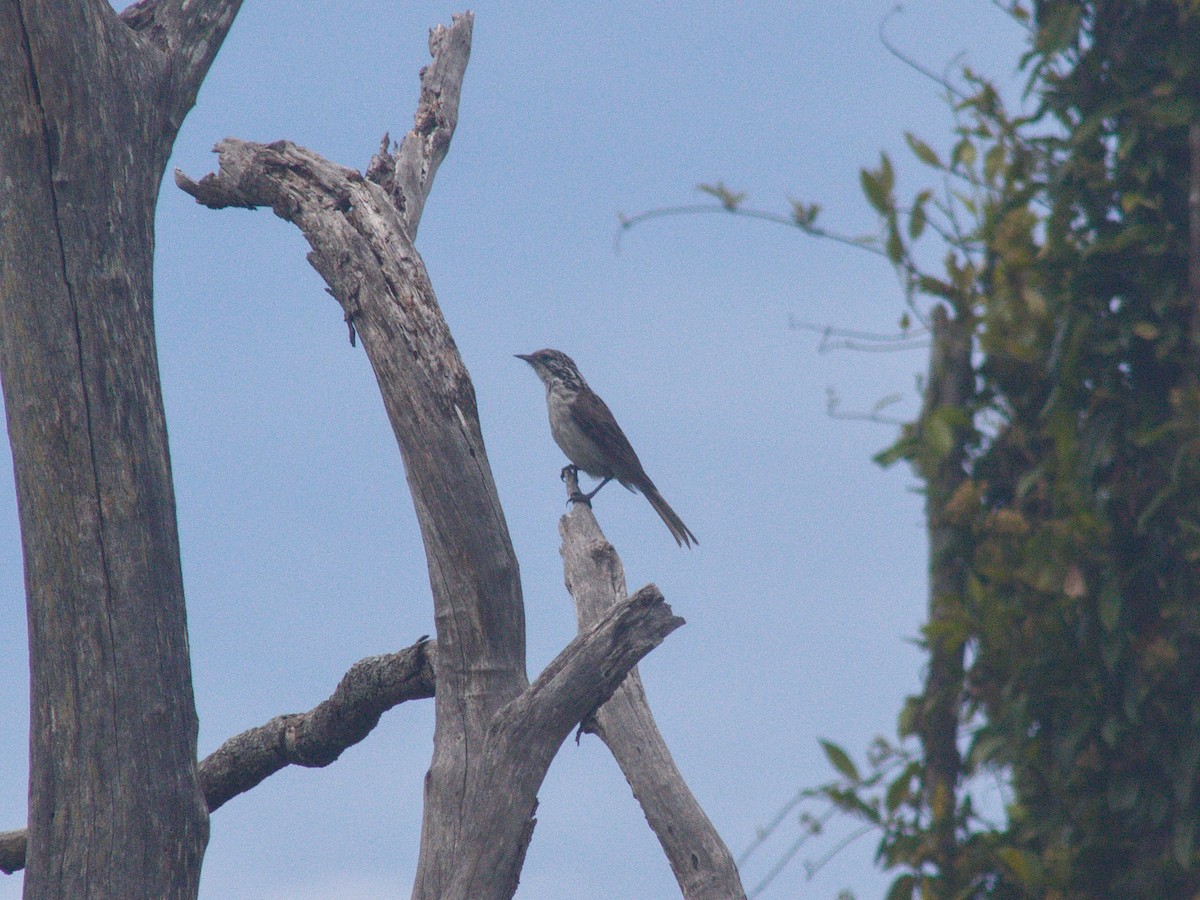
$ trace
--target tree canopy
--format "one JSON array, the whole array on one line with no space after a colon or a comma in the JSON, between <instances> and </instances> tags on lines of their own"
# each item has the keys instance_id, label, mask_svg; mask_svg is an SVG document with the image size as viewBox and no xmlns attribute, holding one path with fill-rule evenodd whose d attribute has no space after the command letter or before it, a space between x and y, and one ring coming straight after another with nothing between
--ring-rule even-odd
<instances>
[{"instance_id":1,"label":"tree canopy","mask_svg":"<svg viewBox=\"0 0 1200 900\"><path fill-rule=\"evenodd\" d=\"M947 159L916 135L904 135L909 149L941 182L901 201L889 155L861 174L862 192L881 220L879 237L851 238L819 225L820 207L793 200L790 218L744 208L745 196L720 184L700 187L730 212L786 222L812 235L856 244L887 257L900 275L908 307L900 320L905 335L932 340L921 413L876 460L912 463L926 494L930 576L929 617L922 636L928 662L923 693L909 698L899 717L900 743L878 738L863 772L840 745L822 742L837 777L787 804L819 797L882 832L879 860L897 874L888 897L1182 897L1200 891L1197 827L1200 812L1200 493L1200 6L1192 0L1042 0L1004 5L1029 36L1022 61L1030 113L1012 114L993 81L968 69L955 81L931 75L945 87L954 116L954 142ZM999 776L1007 796L1000 816L981 810L976 789L985 775ZM932 234L945 252L941 268L929 268L924 245ZM815 835L828 818L804 812L800 820Z\"/></svg>"},{"instance_id":2,"label":"tree canopy","mask_svg":"<svg viewBox=\"0 0 1200 900\"><path fill-rule=\"evenodd\" d=\"M930 664L924 694L911 698L900 718L901 736L919 738L921 753L882 742L865 777L832 746L840 777L820 793L883 829L880 858L899 871L892 896L1193 896L1200 886L1196 828L1200 799L1200 329L1200 6L1186 0L1072 2L1049 0L1009 8L1029 29L1027 115L1011 116L991 82L969 71L952 91L957 140L948 160L911 134L909 148L942 179L943 187L899 202L889 159L863 174L863 188L884 224L879 247L899 270L915 314L929 323L934 345L922 414L879 459L913 463L926 488L931 544L930 620L923 634ZM985 821L972 797L972 778L996 771L1010 787L1001 822ZM941 235L947 250L941 270L924 268L914 246L931 230ZM814 229L814 211L798 205L796 225Z\"/></svg>"}]
</instances>

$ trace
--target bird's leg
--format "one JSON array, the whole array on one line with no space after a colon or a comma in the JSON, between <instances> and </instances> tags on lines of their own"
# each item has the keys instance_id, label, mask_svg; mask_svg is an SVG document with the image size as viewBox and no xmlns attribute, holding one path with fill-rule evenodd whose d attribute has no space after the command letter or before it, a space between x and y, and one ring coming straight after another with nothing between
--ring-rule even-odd
<instances>
[{"instance_id":1,"label":"bird's leg","mask_svg":"<svg viewBox=\"0 0 1200 900\"><path fill-rule=\"evenodd\" d=\"M612 476L608 476L603 479L600 484L589 493L582 495L589 504L592 498L608 483L612 480Z\"/></svg>"},{"instance_id":2,"label":"bird's leg","mask_svg":"<svg viewBox=\"0 0 1200 900\"><path fill-rule=\"evenodd\" d=\"M569 464L563 468L560 474L561 479L567 483L570 492L568 498L568 503L583 503L590 506L590 495L585 495L580 491L578 483L578 469L574 464Z\"/></svg>"},{"instance_id":3,"label":"bird's leg","mask_svg":"<svg viewBox=\"0 0 1200 900\"><path fill-rule=\"evenodd\" d=\"M573 464L569 464L562 469L560 477L568 484L570 491L568 502L583 503L590 506L592 498L608 483L612 480L613 476L608 476L603 479L598 486L588 493L583 493L578 487L578 467Z\"/></svg>"}]
</instances>

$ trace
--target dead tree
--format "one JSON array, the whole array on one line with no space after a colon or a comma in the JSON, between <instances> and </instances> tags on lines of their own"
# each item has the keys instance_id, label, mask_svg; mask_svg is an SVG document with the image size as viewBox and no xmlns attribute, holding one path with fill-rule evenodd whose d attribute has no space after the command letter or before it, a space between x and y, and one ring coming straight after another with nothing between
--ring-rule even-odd
<instances>
[{"instance_id":1,"label":"dead tree","mask_svg":"<svg viewBox=\"0 0 1200 900\"><path fill-rule=\"evenodd\" d=\"M369 731L384 710L400 701L435 694L435 750L426 782L421 849L414 898L511 898L533 830L537 791L560 744L581 721L600 731L621 764L661 841L686 897L743 897L733 860L675 770L649 715L639 683L625 678L641 658L681 624L652 584L626 598L618 562L588 513L575 517L593 531L564 523L569 584L578 599L596 586L578 635L531 685L526 675L523 606L515 558L487 459L472 388L413 242L434 175L449 147L470 47L472 16L464 13L448 28L433 29L414 128L397 147L386 138L364 175L286 141L263 146L229 138L218 145L220 171L197 182L177 172L178 185L209 207L267 207L302 230L312 249L309 255L369 357L402 455L427 553L438 640L356 665L329 700L304 715L283 716L230 740L197 768L190 686L174 697L191 756L175 762L188 788L176 816L192 813L196 826L165 819L155 822L161 844L189 848L186 880L164 863L165 880L143 882L135 864L118 881L88 874L79 891L44 890L44 894L194 895L207 813L287 764L325 765ZM151 419L151 437L163 433L149 309L149 244L154 191L143 196L145 292L125 301L145 331L144 353L120 360L127 369L113 373L111 356L124 354L125 331L103 336L109 343L94 348L78 337L79 357L134 393L121 410ZM53 412L53 389L69 376L53 372L14 395L9 366L30 339L39 301L30 282L27 296L3 297L5 387L20 485L30 441L14 424L14 398L43 407L17 411L28 429ZM111 42L118 26L170 48L172 22L164 4L143 3L108 23L91 40ZM142 471L117 449L109 451L123 495L110 499L100 487L89 496L101 531L115 502L140 497ZM43 816L61 797L30 808L29 871L45 852ZM26 851L23 833L0 834L0 868L17 868ZM67 473L82 466L97 479L109 456L61 450ZM89 644L39 644L31 638L31 654L43 654L87 655ZM192 0L193 18L226 11L225 29L238 4ZM159 504L154 524L165 525L178 575L173 508ZM171 491L164 438L157 470L148 490ZM63 301L78 334L84 330L67 278ZM143 720L157 694L145 690L130 701ZM64 149L43 133L43 155L51 164ZM89 847L82 834L71 833L62 844L76 853ZM607 559L606 568L590 572L582 561L595 552ZM634 719L605 705L617 690ZM18 35L29 35L19 5L10 22ZM178 626L183 639L182 590L174 579ZM45 202L57 210L54 179L47 176ZM90 435L86 389L81 401L82 430ZM127 822L104 823L117 840ZM54 486L60 473L34 469ZM110 603L110 623L127 611ZM187 676L186 641L182 641L182 676ZM80 744L105 737L81 732Z\"/></svg>"},{"instance_id":2,"label":"dead tree","mask_svg":"<svg viewBox=\"0 0 1200 900\"><path fill-rule=\"evenodd\" d=\"M197 724L192 689L174 498L154 338L151 295L154 210L160 182L175 136L238 9L241 0L143 0L118 15L106 0L6 0L0 4L0 369L15 472L26 584L31 668L31 772L26 897L195 896L209 825L196 771Z\"/></svg>"}]
</instances>

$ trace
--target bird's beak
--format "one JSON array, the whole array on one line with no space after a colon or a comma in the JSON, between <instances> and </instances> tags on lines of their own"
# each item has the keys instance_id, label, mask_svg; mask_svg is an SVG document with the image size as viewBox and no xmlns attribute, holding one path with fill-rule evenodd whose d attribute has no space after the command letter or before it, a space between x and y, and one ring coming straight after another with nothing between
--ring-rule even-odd
<instances>
[{"instance_id":1,"label":"bird's beak","mask_svg":"<svg viewBox=\"0 0 1200 900\"><path fill-rule=\"evenodd\" d=\"M519 354L514 354L515 357L523 360L527 362L531 362L531 355Z\"/></svg>"}]
</instances>

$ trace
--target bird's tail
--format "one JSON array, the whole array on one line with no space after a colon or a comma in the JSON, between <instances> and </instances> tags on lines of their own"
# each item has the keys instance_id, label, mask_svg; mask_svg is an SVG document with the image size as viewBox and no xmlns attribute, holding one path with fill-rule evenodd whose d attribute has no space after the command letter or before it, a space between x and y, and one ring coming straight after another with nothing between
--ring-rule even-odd
<instances>
[{"instance_id":1,"label":"bird's tail","mask_svg":"<svg viewBox=\"0 0 1200 900\"><path fill-rule=\"evenodd\" d=\"M697 539L652 484L643 489L644 494L654 509L662 519L680 546L687 546L698 545Z\"/></svg>"}]
</instances>

